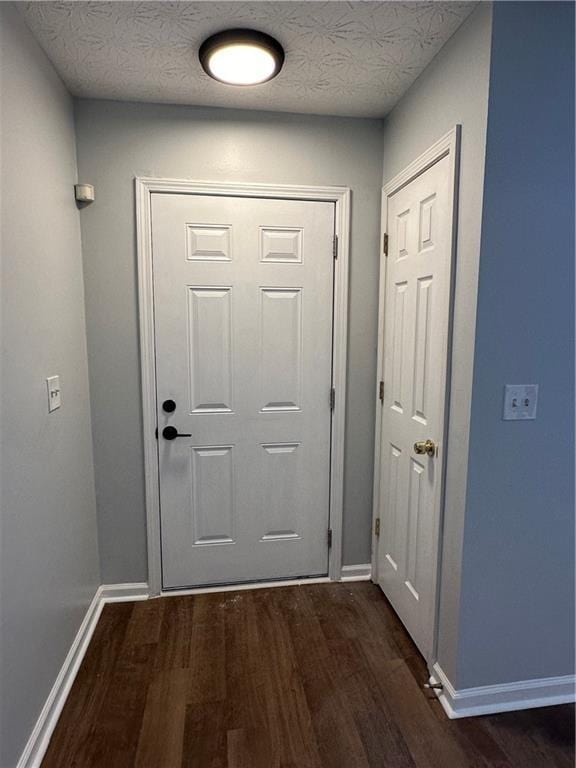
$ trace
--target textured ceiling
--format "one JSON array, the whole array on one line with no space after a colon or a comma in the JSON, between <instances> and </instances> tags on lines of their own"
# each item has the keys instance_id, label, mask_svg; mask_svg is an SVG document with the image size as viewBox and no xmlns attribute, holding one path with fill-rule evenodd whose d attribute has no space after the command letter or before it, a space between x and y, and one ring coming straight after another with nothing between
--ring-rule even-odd
<instances>
[{"instance_id":1,"label":"textured ceiling","mask_svg":"<svg viewBox=\"0 0 576 768\"><path fill-rule=\"evenodd\" d=\"M473 2L213 2L34 2L18 4L28 24L73 94L83 97L160 102L324 114L380 117L387 113L473 9ZM276 37L286 49L286 62L280 75L269 83L247 88L236 88L212 81L201 69L196 52L205 37L221 29L244 26L259 29Z\"/></svg>"}]
</instances>

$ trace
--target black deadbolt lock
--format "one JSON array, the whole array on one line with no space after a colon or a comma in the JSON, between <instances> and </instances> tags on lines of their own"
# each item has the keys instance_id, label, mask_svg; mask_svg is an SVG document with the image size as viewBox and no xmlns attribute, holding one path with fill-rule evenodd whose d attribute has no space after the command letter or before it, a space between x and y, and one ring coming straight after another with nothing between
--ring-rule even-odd
<instances>
[{"instance_id":1,"label":"black deadbolt lock","mask_svg":"<svg viewBox=\"0 0 576 768\"><path fill-rule=\"evenodd\" d=\"M164 411L164 412L171 413L175 411L176 409L176 405L175 401L171 399L168 399L163 402L162 407Z\"/></svg>"}]
</instances>

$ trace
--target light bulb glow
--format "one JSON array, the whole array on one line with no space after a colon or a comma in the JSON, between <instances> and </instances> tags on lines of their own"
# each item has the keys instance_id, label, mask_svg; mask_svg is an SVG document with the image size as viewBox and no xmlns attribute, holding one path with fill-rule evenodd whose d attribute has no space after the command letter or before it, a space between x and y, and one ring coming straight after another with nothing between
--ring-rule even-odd
<instances>
[{"instance_id":1,"label":"light bulb glow","mask_svg":"<svg viewBox=\"0 0 576 768\"><path fill-rule=\"evenodd\" d=\"M261 83L269 79L275 71L276 63L272 55L266 50L257 46L248 44L231 44L220 48L213 52L208 61L208 67L215 78L226 83L237 85L248 85Z\"/></svg>"}]
</instances>

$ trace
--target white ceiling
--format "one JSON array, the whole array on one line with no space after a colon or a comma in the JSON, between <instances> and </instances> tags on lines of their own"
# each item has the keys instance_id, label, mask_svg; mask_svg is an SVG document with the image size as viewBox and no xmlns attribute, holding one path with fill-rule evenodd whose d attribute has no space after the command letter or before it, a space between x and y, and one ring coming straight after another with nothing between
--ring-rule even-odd
<instances>
[{"instance_id":1,"label":"white ceiling","mask_svg":"<svg viewBox=\"0 0 576 768\"><path fill-rule=\"evenodd\" d=\"M381 117L387 113L473 9L475 2L314 2L220 2L213 0L202 2L28 2L19 4L27 23L74 96L85 97L354 116ZM280 75L269 83L248 88L237 88L212 81L201 69L196 53L201 43L209 34L231 27L252 27L276 36L286 50L286 62Z\"/></svg>"}]
</instances>

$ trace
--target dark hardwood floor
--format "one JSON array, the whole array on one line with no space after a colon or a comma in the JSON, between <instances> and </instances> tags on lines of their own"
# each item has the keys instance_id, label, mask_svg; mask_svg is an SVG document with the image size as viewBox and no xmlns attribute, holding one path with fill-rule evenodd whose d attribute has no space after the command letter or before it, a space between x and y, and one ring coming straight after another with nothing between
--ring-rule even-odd
<instances>
[{"instance_id":1,"label":"dark hardwood floor","mask_svg":"<svg viewBox=\"0 0 576 768\"><path fill-rule=\"evenodd\" d=\"M574 710L570 705L455 721L447 719L438 701L421 687L428 677L423 661L378 587L368 583L310 585L169 598L106 606L43 761L43 768L177 768L486 768L573 768Z\"/></svg>"}]
</instances>

